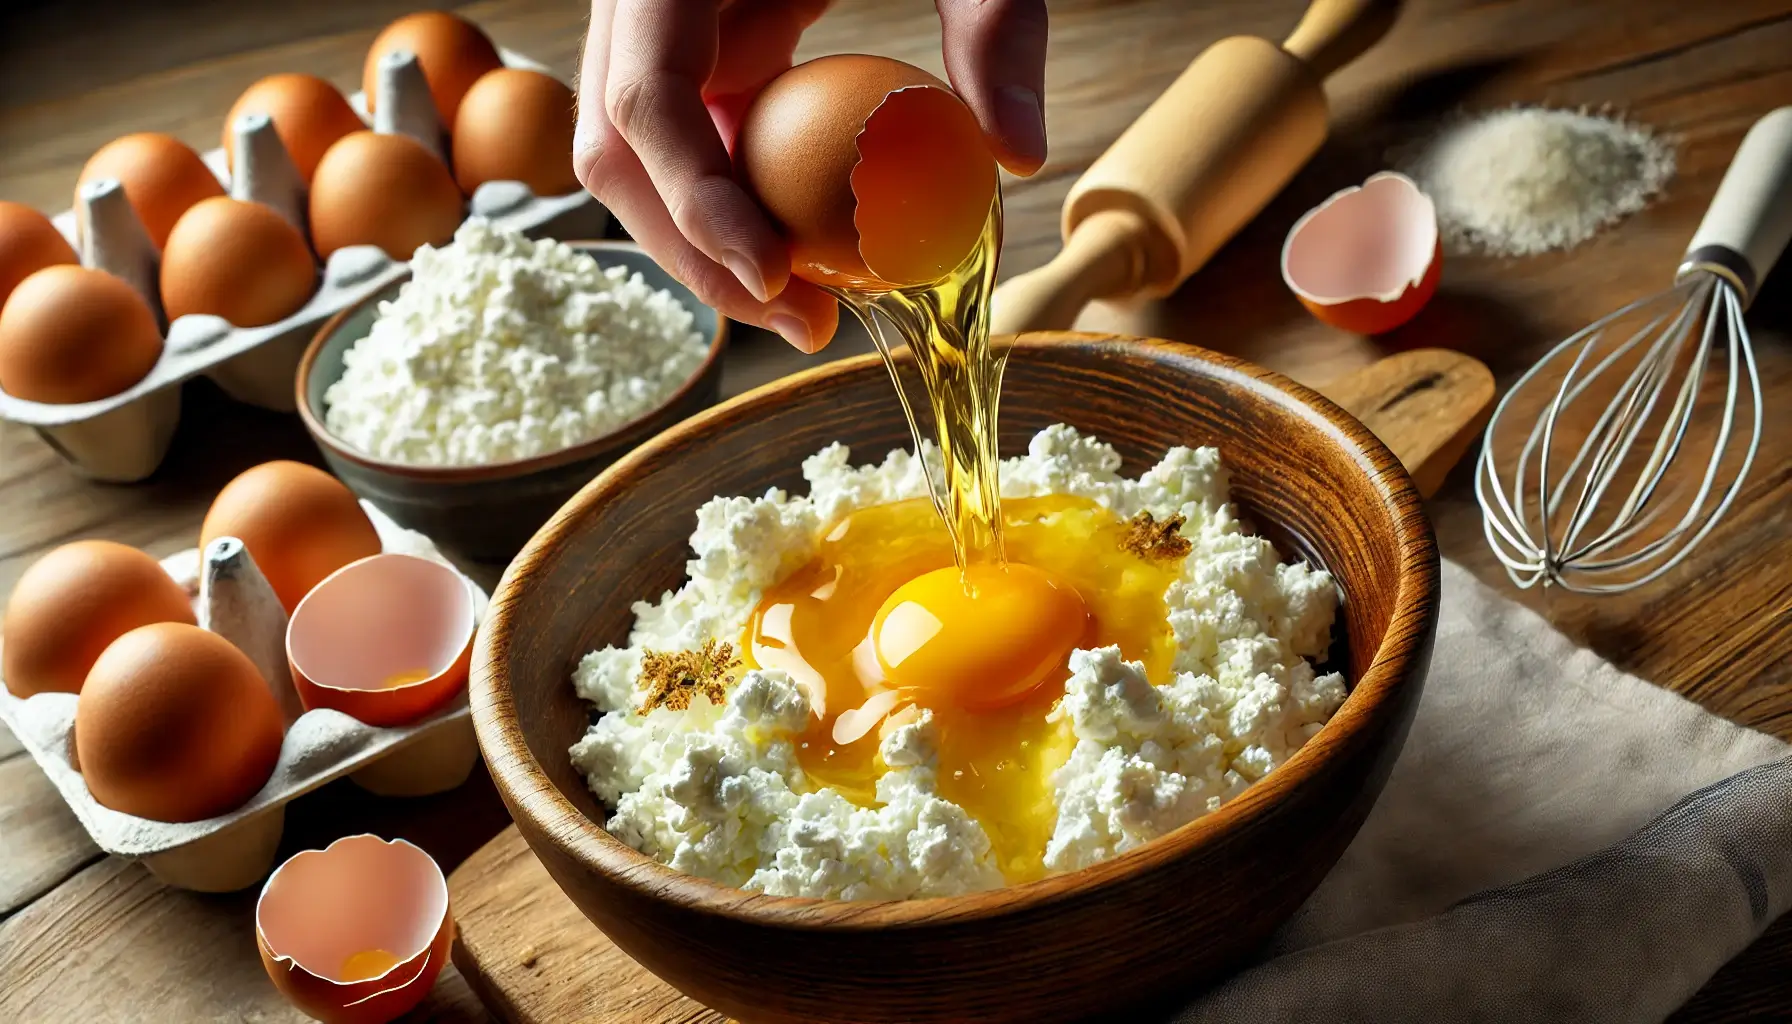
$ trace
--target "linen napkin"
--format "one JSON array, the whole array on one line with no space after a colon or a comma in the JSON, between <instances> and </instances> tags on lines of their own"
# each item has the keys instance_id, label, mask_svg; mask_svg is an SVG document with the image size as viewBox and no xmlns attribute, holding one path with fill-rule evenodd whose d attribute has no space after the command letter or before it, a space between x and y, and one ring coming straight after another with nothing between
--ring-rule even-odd
<instances>
[{"instance_id":1,"label":"linen napkin","mask_svg":"<svg viewBox=\"0 0 1792 1024\"><path fill-rule=\"evenodd\" d=\"M1200 997L1171 1019L1177 1024L1225 1021L1638 1022L1665 1018L1792 903L1792 748L1776 738L1730 723L1575 646L1542 619L1445 561L1441 613L1432 666L1408 740L1377 805L1333 872L1272 942L1264 960Z\"/></svg>"}]
</instances>

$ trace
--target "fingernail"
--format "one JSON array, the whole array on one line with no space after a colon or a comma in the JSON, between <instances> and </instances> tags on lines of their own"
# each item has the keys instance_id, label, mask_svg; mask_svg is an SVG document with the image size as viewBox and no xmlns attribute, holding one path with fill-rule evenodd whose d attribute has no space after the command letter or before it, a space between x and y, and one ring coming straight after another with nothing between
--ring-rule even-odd
<instances>
[{"instance_id":1,"label":"fingernail","mask_svg":"<svg viewBox=\"0 0 1792 1024\"><path fill-rule=\"evenodd\" d=\"M768 318L768 326L793 346L808 355L813 352L813 336L807 324L799 318L786 314L775 314Z\"/></svg>"},{"instance_id":2,"label":"fingernail","mask_svg":"<svg viewBox=\"0 0 1792 1024\"><path fill-rule=\"evenodd\" d=\"M755 263L742 254L732 251L724 252L723 262L749 292L760 302L768 301L770 297L765 280Z\"/></svg>"},{"instance_id":3,"label":"fingernail","mask_svg":"<svg viewBox=\"0 0 1792 1024\"><path fill-rule=\"evenodd\" d=\"M1009 85L996 88L994 95L996 117L1005 143L1016 155L1042 164L1046 155L1045 127L1041 99L1036 91L1022 86Z\"/></svg>"}]
</instances>

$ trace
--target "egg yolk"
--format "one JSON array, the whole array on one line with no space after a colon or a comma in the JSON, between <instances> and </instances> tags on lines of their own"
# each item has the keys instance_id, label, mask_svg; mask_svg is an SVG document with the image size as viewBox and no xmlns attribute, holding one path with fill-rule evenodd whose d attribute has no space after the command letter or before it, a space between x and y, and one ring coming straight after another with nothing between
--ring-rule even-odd
<instances>
[{"instance_id":1,"label":"egg yolk","mask_svg":"<svg viewBox=\"0 0 1792 1024\"><path fill-rule=\"evenodd\" d=\"M346 958L339 973L339 980L346 983L367 980L378 977L389 970L400 962L397 956L383 949L375 948L354 953Z\"/></svg>"},{"instance_id":2,"label":"egg yolk","mask_svg":"<svg viewBox=\"0 0 1792 1024\"><path fill-rule=\"evenodd\" d=\"M870 640L884 678L891 687L925 706L945 704L983 712L1015 703L1042 684L1053 670L1060 667L1087 629L1089 615L1080 594L1030 565L1006 565L972 565L962 573L954 566L925 573L898 587L880 608L871 626Z\"/></svg>"},{"instance_id":3,"label":"egg yolk","mask_svg":"<svg viewBox=\"0 0 1792 1024\"><path fill-rule=\"evenodd\" d=\"M396 672L382 681L380 688L385 689L392 689L415 684L429 679L436 675L435 671L427 668Z\"/></svg>"},{"instance_id":4,"label":"egg yolk","mask_svg":"<svg viewBox=\"0 0 1792 1024\"><path fill-rule=\"evenodd\" d=\"M1142 661L1153 682L1166 679L1175 649L1163 597L1180 564L1149 560L1124 549L1126 523L1086 498L1054 496L1002 502L1006 566L973 563L960 577L950 542L931 503L923 499L866 508L836 523L812 560L766 592L741 644L745 666L784 670L809 694L815 717L796 743L809 786L833 788L861 805L876 805L876 780L887 768L878 752L882 735L926 708L934 718L938 793L965 808L989 834L998 864L1010 883L1038 878L1057 814L1049 778L1075 746L1068 724L1047 719L1062 694L1072 649L1118 645L1125 658Z\"/></svg>"}]
</instances>

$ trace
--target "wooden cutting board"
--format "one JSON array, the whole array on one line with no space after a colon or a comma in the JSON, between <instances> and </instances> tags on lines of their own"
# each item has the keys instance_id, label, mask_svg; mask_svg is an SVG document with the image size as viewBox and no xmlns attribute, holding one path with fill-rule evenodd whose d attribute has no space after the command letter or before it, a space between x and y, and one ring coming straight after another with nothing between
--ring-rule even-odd
<instances>
[{"instance_id":1,"label":"wooden cutting board","mask_svg":"<svg viewBox=\"0 0 1792 1024\"><path fill-rule=\"evenodd\" d=\"M451 902L459 929L452 959L492 1013L514 1024L561 1024L572 1021L594 1021L606 1024L725 1024L731 1019L690 1000L637 964L607 939L557 887L512 825L461 864L449 879ZM1318 389L1369 426L1407 467L1423 495L1432 494L1472 444L1491 411L1495 384L1487 368L1473 358L1448 350L1422 349L1393 355Z\"/></svg>"}]
</instances>

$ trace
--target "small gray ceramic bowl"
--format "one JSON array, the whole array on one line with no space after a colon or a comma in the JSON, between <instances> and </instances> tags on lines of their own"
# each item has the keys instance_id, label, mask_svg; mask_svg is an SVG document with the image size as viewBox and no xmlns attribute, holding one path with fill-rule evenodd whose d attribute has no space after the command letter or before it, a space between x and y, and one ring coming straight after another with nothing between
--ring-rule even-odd
<instances>
[{"instance_id":1,"label":"small gray ceramic bowl","mask_svg":"<svg viewBox=\"0 0 1792 1024\"><path fill-rule=\"evenodd\" d=\"M442 547L469 558L482 561L508 561L546 520L580 488L611 463L660 431L717 402L727 332L727 320L669 275L632 242L586 241L568 243L594 256L602 266L621 265L640 273L649 285L670 291L695 314L695 329L711 338L706 358L694 375L661 406L616 430L573 447L525 459L493 464L443 467L410 465L376 459L345 444L325 427L323 394L342 375L344 354L371 330L380 302L394 298L409 276L372 293L334 316L320 330L302 356L296 375L297 408L329 466L357 495L374 503L401 525L424 532Z\"/></svg>"}]
</instances>

